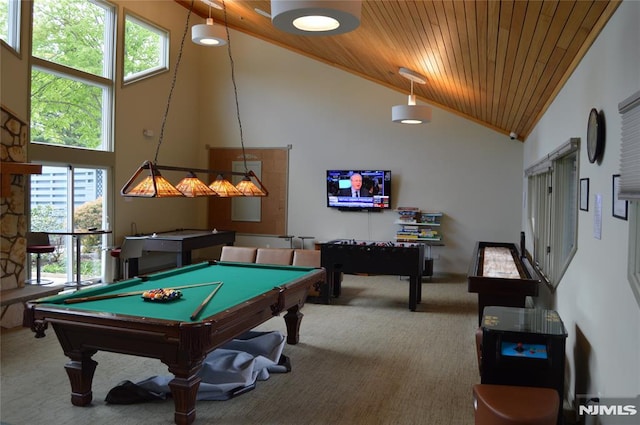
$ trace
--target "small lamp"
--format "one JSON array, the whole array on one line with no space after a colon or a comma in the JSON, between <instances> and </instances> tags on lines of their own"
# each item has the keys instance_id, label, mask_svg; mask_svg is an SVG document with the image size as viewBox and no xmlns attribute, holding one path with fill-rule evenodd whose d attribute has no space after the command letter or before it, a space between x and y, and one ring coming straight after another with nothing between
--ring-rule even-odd
<instances>
[{"instance_id":1,"label":"small lamp","mask_svg":"<svg viewBox=\"0 0 640 425\"><path fill-rule=\"evenodd\" d=\"M124 196L137 197L159 198L172 197L180 197L185 196L168 181L163 177L155 165L149 161L145 161L123 187L120 194ZM129 188L137 178L145 169L149 169L149 175L146 177L132 189Z\"/></svg>"},{"instance_id":2,"label":"small lamp","mask_svg":"<svg viewBox=\"0 0 640 425\"><path fill-rule=\"evenodd\" d=\"M268 192L261 182L257 177L253 171L249 171L243 178L236 186L236 189L241 192L245 196L267 196ZM251 177L253 177L259 182L260 188L252 182Z\"/></svg>"},{"instance_id":3,"label":"small lamp","mask_svg":"<svg viewBox=\"0 0 640 425\"><path fill-rule=\"evenodd\" d=\"M224 34L224 30L218 26L214 25L214 20L210 17L206 19L206 24L200 24L192 26L192 41L197 44L207 46L224 46L227 42Z\"/></svg>"},{"instance_id":4,"label":"small lamp","mask_svg":"<svg viewBox=\"0 0 640 425\"><path fill-rule=\"evenodd\" d=\"M175 186L184 196L189 197L211 196L215 196L218 194L197 177L194 172L188 172L186 177L184 178Z\"/></svg>"},{"instance_id":5,"label":"small lamp","mask_svg":"<svg viewBox=\"0 0 640 425\"><path fill-rule=\"evenodd\" d=\"M208 186L221 197L230 197L243 196L243 193L238 190L234 185L224 178L222 174L219 174L216 179Z\"/></svg>"},{"instance_id":6,"label":"small lamp","mask_svg":"<svg viewBox=\"0 0 640 425\"><path fill-rule=\"evenodd\" d=\"M416 98L413 92L413 83L426 84L426 77L406 68L399 68L399 74L411 81L411 91L408 97L408 105L396 105L392 107L392 121L394 122L406 124L423 124L431 122L432 111L430 107L416 104Z\"/></svg>"}]
</instances>

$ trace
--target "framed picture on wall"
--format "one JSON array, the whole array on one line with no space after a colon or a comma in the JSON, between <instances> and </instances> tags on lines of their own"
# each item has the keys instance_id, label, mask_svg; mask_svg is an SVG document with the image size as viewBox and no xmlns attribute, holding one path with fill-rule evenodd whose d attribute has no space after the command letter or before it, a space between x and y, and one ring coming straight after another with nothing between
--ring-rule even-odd
<instances>
[{"instance_id":1,"label":"framed picture on wall","mask_svg":"<svg viewBox=\"0 0 640 425\"><path fill-rule=\"evenodd\" d=\"M613 216L627 221L628 215L628 200L618 200L618 195L620 187L620 174L615 174L612 178L612 212Z\"/></svg>"},{"instance_id":2,"label":"framed picture on wall","mask_svg":"<svg viewBox=\"0 0 640 425\"><path fill-rule=\"evenodd\" d=\"M589 178L581 178L580 181L580 202L579 206L580 210L584 211L588 211L589 201Z\"/></svg>"}]
</instances>

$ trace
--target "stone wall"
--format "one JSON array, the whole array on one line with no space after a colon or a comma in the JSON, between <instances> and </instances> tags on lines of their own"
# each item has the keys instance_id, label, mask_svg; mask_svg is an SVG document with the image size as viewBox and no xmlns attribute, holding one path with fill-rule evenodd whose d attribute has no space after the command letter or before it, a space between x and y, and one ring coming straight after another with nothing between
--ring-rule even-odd
<instances>
[{"instance_id":1,"label":"stone wall","mask_svg":"<svg viewBox=\"0 0 640 425\"><path fill-rule=\"evenodd\" d=\"M24 286L26 277L26 239L27 221L25 213L25 184L28 176L22 175L12 175L10 193L0 193L0 206L1 210L0 219L0 247L1 289L7 289ZM27 125L3 106L1 110L1 148L0 158L2 162L26 162ZM4 327L12 327L20 325L22 320L22 303L11 305L0 323Z\"/></svg>"}]
</instances>

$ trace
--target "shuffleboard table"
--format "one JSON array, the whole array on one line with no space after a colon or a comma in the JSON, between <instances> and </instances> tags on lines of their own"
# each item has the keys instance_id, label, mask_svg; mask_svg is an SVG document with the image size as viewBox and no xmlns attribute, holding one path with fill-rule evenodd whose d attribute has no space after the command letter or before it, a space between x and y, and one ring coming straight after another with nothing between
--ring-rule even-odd
<instances>
[{"instance_id":1,"label":"shuffleboard table","mask_svg":"<svg viewBox=\"0 0 640 425\"><path fill-rule=\"evenodd\" d=\"M175 377L169 384L175 403L175 422L180 425L192 424L196 416L196 397L200 381L197 375L207 354L219 346L286 310L287 342L295 345L298 341L302 307L312 284L325 280L325 270L312 268L223 262L205 262L103 286L41 299L28 303L24 315L24 326L29 327L36 333L36 337L43 337L48 324L52 326L65 353L71 360L65 367L71 383L71 403L77 406L88 406L92 400L92 382L97 363L91 357L99 350L160 359ZM139 295L121 295L158 288L180 288L188 285L192 287L180 289L182 297L168 302L146 301ZM211 282L224 282L208 303L202 304L218 285ZM190 318L201 305L205 305L198 316Z\"/></svg>"},{"instance_id":2,"label":"shuffleboard table","mask_svg":"<svg viewBox=\"0 0 640 425\"><path fill-rule=\"evenodd\" d=\"M512 243L490 242L477 242L474 251L468 272L468 293L478 293L478 324L482 321L483 311L486 306L493 306L516 307L525 308L526 296L537 296L541 279L526 257L519 251L516 245Z\"/></svg>"}]
</instances>

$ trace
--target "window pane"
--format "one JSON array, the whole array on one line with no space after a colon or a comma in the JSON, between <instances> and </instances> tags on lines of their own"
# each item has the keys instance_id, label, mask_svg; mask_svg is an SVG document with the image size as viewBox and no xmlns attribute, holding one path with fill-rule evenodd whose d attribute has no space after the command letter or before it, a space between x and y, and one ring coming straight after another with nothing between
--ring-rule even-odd
<instances>
[{"instance_id":1,"label":"window pane","mask_svg":"<svg viewBox=\"0 0 640 425\"><path fill-rule=\"evenodd\" d=\"M74 219L73 228L83 230L91 228L103 229L103 217L105 209L103 193L105 172L100 169L91 169L75 168L73 174L74 202ZM101 235L82 236L80 257L81 261L81 272L82 280L99 280L102 276L103 253L102 248L105 236Z\"/></svg>"},{"instance_id":2,"label":"window pane","mask_svg":"<svg viewBox=\"0 0 640 425\"><path fill-rule=\"evenodd\" d=\"M9 10L9 0L0 0L0 38L6 42L8 42L9 24L8 12Z\"/></svg>"},{"instance_id":3,"label":"window pane","mask_svg":"<svg viewBox=\"0 0 640 425\"><path fill-rule=\"evenodd\" d=\"M558 176L560 181L558 186L562 189L559 201L562 207L560 221L561 225L559 229L562 235L560 250L560 264L565 264L572 254L576 247L577 215L577 211L576 207L577 201L577 182L576 155L572 154L559 161L559 169Z\"/></svg>"},{"instance_id":4,"label":"window pane","mask_svg":"<svg viewBox=\"0 0 640 425\"><path fill-rule=\"evenodd\" d=\"M125 21L124 64L124 79L126 83L154 73L168 69L168 32L127 14Z\"/></svg>"},{"instance_id":5,"label":"window pane","mask_svg":"<svg viewBox=\"0 0 640 425\"><path fill-rule=\"evenodd\" d=\"M20 18L20 0L0 0L0 38L16 51L19 51L19 34L20 26L19 28Z\"/></svg>"},{"instance_id":6,"label":"window pane","mask_svg":"<svg viewBox=\"0 0 640 425\"><path fill-rule=\"evenodd\" d=\"M42 59L92 74L109 78L111 74L110 68L105 62L105 57L110 57L109 51L111 48L110 11L96 3L87 1L69 0L35 0L33 8L33 47L32 55Z\"/></svg>"},{"instance_id":7,"label":"window pane","mask_svg":"<svg viewBox=\"0 0 640 425\"><path fill-rule=\"evenodd\" d=\"M57 231L84 230L94 227L100 229L105 228L106 210L107 170L102 168L75 168L71 166L43 166L42 174L31 175L30 226L31 231L41 231L48 232ZM42 272L45 277L59 283L76 281L76 242L70 235L50 235L50 241L56 248L55 252L43 257ZM103 267L106 259L102 247L106 245L107 235L86 235L81 237L80 266L82 280L99 281L103 275ZM35 264L31 265L31 274L35 277Z\"/></svg>"},{"instance_id":8,"label":"window pane","mask_svg":"<svg viewBox=\"0 0 640 425\"><path fill-rule=\"evenodd\" d=\"M42 166L42 174L31 175L30 204L30 231L46 232L66 230L69 222L68 199L68 185L69 167ZM56 235L50 235L50 243L57 248L53 253L42 256L41 267L43 278L53 280L57 285L73 280L71 261L74 255L69 255L72 249L72 244L64 236ZM32 257L30 273L32 277L36 275L34 259Z\"/></svg>"},{"instance_id":9,"label":"window pane","mask_svg":"<svg viewBox=\"0 0 640 425\"><path fill-rule=\"evenodd\" d=\"M80 81L62 77L34 68L32 72L32 107L31 134L32 142L59 145L97 150L108 150L104 141L103 106L108 95L108 89L85 83Z\"/></svg>"}]
</instances>

